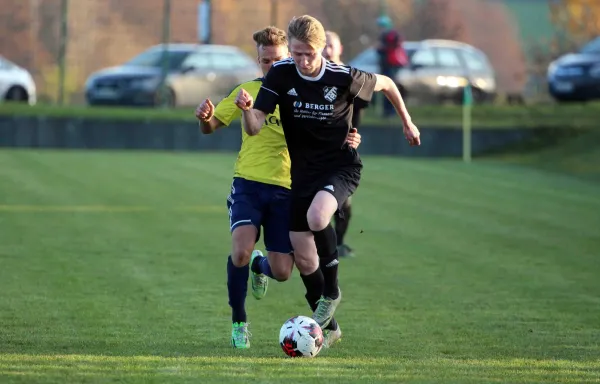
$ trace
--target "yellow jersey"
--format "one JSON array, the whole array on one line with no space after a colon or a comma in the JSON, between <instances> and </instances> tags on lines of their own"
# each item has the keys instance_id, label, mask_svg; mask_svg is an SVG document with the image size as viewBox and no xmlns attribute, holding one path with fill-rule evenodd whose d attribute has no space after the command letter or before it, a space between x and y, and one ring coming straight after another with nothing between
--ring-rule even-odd
<instances>
[{"instance_id":1,"label":"yellow jersey","mask_svg":"<svg viewBox=\"0 0 600 384\"><path fill-rule=\"evenodd\" d=\"M247 135L242 126L242 141L241 148L236 161L234 171L234 176L249 180L283 187L291 189L291 178L290 174L291 162L280 119L278 105L273 114L268 114L259 134L254 136ZM235 99L240 88L244 88L255 100L263 80L259 78L239 85L215 107L214 117L228 127L233 120L241 118L241 111L235 104Z\"/></svg>"}]
</instances>

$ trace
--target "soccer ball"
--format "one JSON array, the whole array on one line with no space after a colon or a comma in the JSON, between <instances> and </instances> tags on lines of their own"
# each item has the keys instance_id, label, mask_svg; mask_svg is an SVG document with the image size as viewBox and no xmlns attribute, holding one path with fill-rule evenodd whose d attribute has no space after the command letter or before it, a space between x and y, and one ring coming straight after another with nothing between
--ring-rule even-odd
<instances>
[{"instance_id":1,"label":"soccer ball","mask_svg":"<svg viewBox=\"0 0 600 384\"><path fill-rule=\"evenodd\" d=\"M280 330L279 341L284 353L291 357L315 357L320 351L324 342L322 330L316 321L309 317L303 316L297 316L289 319L284 323Z\"/></svg>"}]
</instances>

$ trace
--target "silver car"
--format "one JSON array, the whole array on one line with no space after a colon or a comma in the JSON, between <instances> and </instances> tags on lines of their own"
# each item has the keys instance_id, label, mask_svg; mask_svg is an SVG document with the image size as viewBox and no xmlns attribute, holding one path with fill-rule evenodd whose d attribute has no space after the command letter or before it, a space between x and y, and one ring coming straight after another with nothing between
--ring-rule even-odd
<instances>
[{"instance_id":1,"label":"silver car","mask_svg":"<svg viewBox=\"0 0 600 384\"><path fill-rule=\"evenodd\" d=\"M237 47L220 45L174 44L168 44L167 46L157 45L143 52L122 65L102 70L91 75L86 82L86 98L89 105L116 105L149 106L166 105L171 107L196 105L207 97L215 101L222 99L239 83L263 76L256 60ZM161 90L161 77L163 66L166 70L165 89Z\"/></svg>"},{"instance_id":2,"label":"silver car","mask_svg":"<svg viewBox=\"0 0 600 384\"><path fill-rule=\"evenodd\" d=\"M398 71L394 77L404 96L411 102L426 103L437 103L445 101L462 102L464 87L470 82L472 86L474 99L480 102L493 99L496 93L496 87L495 72L485 54L473 46L460 42L445 40L426 40L418 42L405 42L403 45L410 60L410 65ZM377 53L375 48L368 48L352 60L348 64L359 69L376 73L380 72Z\"/></svg>"},{"instance_id":3,"label":"silver car","mask_svg":"<svg viewBox=\"0 0 600 384\"><path fill-rule=\"evenodd\" d=\"M27 103L33 106L36 102L36 85L31 75L27 70L0 56L0 102L4 101L21 102Z\"/></svg>"}]
</instances>

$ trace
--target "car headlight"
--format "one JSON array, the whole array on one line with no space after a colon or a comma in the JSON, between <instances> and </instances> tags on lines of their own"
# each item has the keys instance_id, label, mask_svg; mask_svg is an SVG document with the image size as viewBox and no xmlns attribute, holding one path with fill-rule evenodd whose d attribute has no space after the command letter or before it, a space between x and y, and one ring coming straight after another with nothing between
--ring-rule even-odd
<instances>
[{"instance_id":1,"label":"car headlight","mask_svg":"<svg viewBox=\"0 0 600 384\"><path fill-rule=\"evenodd\" d=\"M547 75L548 77L552 77L556 71L556 70L558 66L556 62L557 61L554 61L550 63L547 70Z\"/></svg>"},{"instance_id":2,"label":"car headlight","mask_svg":"<svg viewBox=\"0 0 600 384\"><path fill-rule=\"evenodd\" d=\"M156 88L159 84L160 80L160 78L156 77L151 77L153 78L149 78L135 79L130 82L130 84L131 88L146 89L152 89Z\"/></svg>"},{"instance_id":3,"label":"car headlight","mask_svg":"<svg viewBox=\"0 0 600 384\"><path fill-rule=\"evenodd\" d=\"M448 76L437 76L436 81L439 86L443 86L451 88L457 88L462 87L467 85L468 83L467 79L463 78L464 77Z\"/></svg>"},{"instance_id":4,"label":"car headlight","mask_svg":"<svg viewBox=\"0 0 600 384\"><path fill-rule=\"evenodd\" d=\"M598 64L596 64L591 67L589 72L590 76L596 78L600 78L600 63Z\"/></svg>"},{"instance_id":5,"label":"car headlight","mask_svg":"<svg viewBox=\"0 0 600 384\"><path fill-rule=\"evenodd\" d=\"M84 86L86 90L87 90L93 87L95 79L93 77L89 77L86 81Z\"/></svg>"}]
</instances>

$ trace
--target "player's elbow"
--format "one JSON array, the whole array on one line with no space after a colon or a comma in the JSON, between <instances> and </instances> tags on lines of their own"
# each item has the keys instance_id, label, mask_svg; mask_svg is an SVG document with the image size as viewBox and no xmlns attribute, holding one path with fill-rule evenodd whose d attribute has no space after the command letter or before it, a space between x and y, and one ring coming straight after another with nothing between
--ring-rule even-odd
<instances>
[{"instance_id":1,"label":"player's elbow","mask_svg":"<svg viewBox=\"0 0 600 384\"><path fill-rule=\"evenodd\" d=\"M254 136L259 134L260 129L256 129L256 128L251 126L247 126L245 128L245 132L250 136Z\"/></svg>"},{"instance_id":2,"label":"player's elbow","mask_svg":"<svg viewBox=\"0 0 600 384\"><path fill-rule=\"evenodd\" d=\"M376 83L375 87L375 91L381 91L386 92L392 90L395 85L395 84L391 78L387 76L378 74Z\"/></svg>"}]
</instances>

